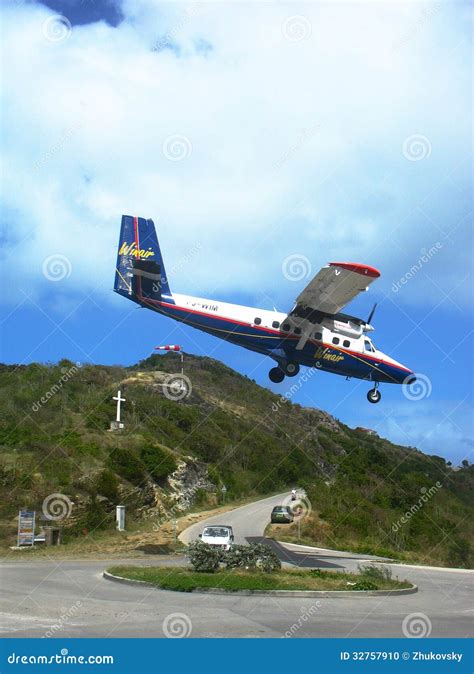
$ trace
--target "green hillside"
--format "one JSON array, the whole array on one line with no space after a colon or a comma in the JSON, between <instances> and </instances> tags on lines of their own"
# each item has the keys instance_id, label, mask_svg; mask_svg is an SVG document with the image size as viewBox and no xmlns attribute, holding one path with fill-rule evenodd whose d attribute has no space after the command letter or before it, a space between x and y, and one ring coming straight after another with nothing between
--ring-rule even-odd
<instances>
[{"instance_id":1,"label":"green hillside","mask_svg":"<svg viewBox=\"0 0 474 674\"><path fill-rule=\"evenodd\" d=\"M192 385L190 396L176 402L165 397L161 385L167 373L179 372L179 358L173 353L151 357L134 367L84 366L79 368L67 360L54 365L0 366L2 420L0 424L0 534L2 544L14 544L18 509L28 507L41 511L44 498L53 493L65 494L73 505L65 524L66 539L113 527L114 504L125 503L131 516L138 520L153 517L165 518L197 506L217 503L222 485L226 484L228 500L284 490L294 485L306 488L311 504L311 513L301 522L301 537L327 547L344 547L449 565L466 566L472 563L474 468L467 465L455 470L440 457L431 456L346 427L325 412L282 401L271 392L212 359L186 356L186 374ZM119 386L126 401L123 407L124 430L119 433L107 430L115 414L114 396ZM401 517L410 511L409 517L399 526ZM295 527L285 531L295 534Z\"/></svg>"}]
</instances>

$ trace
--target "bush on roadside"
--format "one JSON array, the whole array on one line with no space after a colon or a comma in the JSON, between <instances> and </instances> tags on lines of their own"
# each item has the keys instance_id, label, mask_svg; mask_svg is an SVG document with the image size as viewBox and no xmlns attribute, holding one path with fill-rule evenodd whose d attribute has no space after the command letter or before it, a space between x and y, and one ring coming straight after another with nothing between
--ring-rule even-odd
<instances>
[{"instance_id":1,"label":"bush on roadside","mask_svg":"<svg viewBox=\"0 0 474 674\"><path fill-rule=\"evenodd\" d=\"M277 556L270 546L263 544L253 544L251 545L235 545L228 551L224 554L223 559L227 569L238 568L259 568L266 573L270 573L281 568L281 563Z\"/></svg>"},{"instance_id":2,"label":"bush on roadside","mask_svg":"<svg viewBox=\"0 0 474 674\"><path fill-rule=\"evenodd\" d=\"M386 582L391 580L392 576L392 571L389 567L383 566L378 566L371 564L369 565L358 565L358 570L361 576L364 576L364 579L368 579L374 582Z\"/></svg>"},{"instance_id":3,"label":"bush on roadside","mask_svg":"<svg viewBox=\"0 0 474 674\"><path fill-rule=\"evenodd\" d=\"M350 589L353 591L368 591L377 590L378 586L374 583L368 580L361 580L354 584Z\"/></svg>"},{"instance_id":4,"label":"bush on roadside","mask_svg":"<svg viewBox=\"0 0 474 674\"><path fill-rule=\"evenodd\" d=\"M243 568L254 568L256 565L253 552L253 546L247 545L233 545L225 554L224 560L226 569Z\"/></svg>"},{"instance_id":5,"label":"bush on roadside","mask_svg":"<svg viewBox=\"0 0 474 674\"><path fill-rule=\"evenodd\" d=\"M281 569L281 562L276 554L271 547L265 544L253 545L253 553L256 559L256 566L266 573L270 573Z\"/></svg>"},{"instance_id":6,"label":"bush on roadside","mask_svg":"<svg viewBox=\"0 0 474 674\"><path fill-rule=\"evenodd\" d=\"M188 547L186 555L195 571L200 572L215 572L219 567L224 551L199 540L191 543Z\"/></svg>"},{"instance_id":7,"label":"bush on roadside","mask_svg":"<svg viewBox=\"0 0 474 674\"><path fill-rule=\"evenodd\" d=\"M241 545L233 545L228 552L198 540L192 543L188 547L186 555L195 571L208 572L213 572L217 571L221 562L224 563L227 570L238 568L259 569L266 573L270 573L277 570L281 569L281 563L274 551L267 545L263 544Z\"/></svg>"}]
</instances>

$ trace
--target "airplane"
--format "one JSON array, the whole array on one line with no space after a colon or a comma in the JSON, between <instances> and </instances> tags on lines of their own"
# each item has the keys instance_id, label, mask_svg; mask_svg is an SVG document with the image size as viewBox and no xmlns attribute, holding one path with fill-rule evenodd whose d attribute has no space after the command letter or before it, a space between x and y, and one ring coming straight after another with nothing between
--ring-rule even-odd
<instances>
[{"instance_id":1,"label":"airplane","mask_svg":"<svg viewBox=\"0 0 474 674\"><path fill-rule=\"evenodd\" d=\"M380 383L412 384L417 378L413 371L376 348L368 333L374 329L371 323L376 304L366 320L340 312L358 294L367 290L369 285L381 275L374 267L359 263L331 262L322 268L299 295L293 308L287 313L233 304L216 300L196 297L171 292L153 220L124 214L122 218L115 277L114 290L137 304L227 341L272 358L277 364L269 372L270 381L281 384L285 377L295 377L303 365L336 374L370 381L374 385L367 394L369 403L377 403L381 400Z\"/></svg>"}]
</instances>

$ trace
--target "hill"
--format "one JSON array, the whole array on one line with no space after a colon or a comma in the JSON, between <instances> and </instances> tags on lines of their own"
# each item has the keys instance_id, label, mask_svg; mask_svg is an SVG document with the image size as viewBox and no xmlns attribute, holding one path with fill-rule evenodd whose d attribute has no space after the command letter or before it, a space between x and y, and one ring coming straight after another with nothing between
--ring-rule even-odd
<instances>
[{"instance_id":1,"label":"hill","mask_svg":"<svg viewBox=\"0 0 474 674\"><path fill-rule=\"evenodd\" d=\"M415 449L399 446L362 430L351 429L324 412L291 403L214 360L186 355L186 374L192 387L188 396L167 388L177 400L166 398L162 384L170 374L179 372L179 359L174 353L151 357L132 367L89 365L79 367L66 359L56 364L0 365L2 419L0 426L0 536L3 544L14 543L18 509L26 507L41 511L47 495L62 494L70 505L64 522L66 537L79 537L88 532L114 528L114 504L125 503L134 520L164 519L195 506L214 506L221 498L221 486L226 485L228 500L284 490L296 484L306 489L312 509L301 523L301 537L322 546L353 549L454 566L472 565L474 467L467 464L455 470L440 456L428 456ZM119 386L126 401L122 406L125 428L120 432L108 431L115 414L114 396ZM285 529L286 534L296 535L295 527Z\"/></svg>"}]
</instances>

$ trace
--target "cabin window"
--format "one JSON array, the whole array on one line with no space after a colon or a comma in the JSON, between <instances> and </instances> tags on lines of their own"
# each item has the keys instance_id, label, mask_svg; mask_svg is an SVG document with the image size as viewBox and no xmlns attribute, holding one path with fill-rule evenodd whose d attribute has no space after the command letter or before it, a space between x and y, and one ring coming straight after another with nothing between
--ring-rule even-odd
<instances>
[{"instance_id":1,"label":"cabin window","mask_svg":"<svg viewBox=\"0 0 474 674\"><path fill-rule=\"evenodd\" d=\"M343 342L343 346L347 348L350 347L350 341L348 340L344 340Z\"/></svg>"},{"instance_id":2,"label":"cabin window","mask_svg":"<svg viewBox=\"0 0 474 674\"><path fill-rule=\"evenodd\" d=\"M301 334L301 328L297 327L295 327L294 330L294 334L299 335Z\"/></svg>"},{"instance_id":3,"label":"cabin window","mask_svg":"<svg viewBox=\"0 0 474 674\"><path fill-rule=\"evenodd\" d=\"M257 317L254 320L254 324L256 325L260 325L261 323L261 318Z\"/></svg>"},{"instance_id":4,"label":"cabin window","mask_svg":"<svg viewBox=\"0 0 474 674\"><path fill-rule=\"evenodd\" d=\"M338 337L334 337L332 340L332 343L336 345L339 344L339 340L340 341Z\"/></svg>"},{"instance_id":5,"label":"cabin window","mask_svg":"<svg viewBox=\"0 0 474 674\"><path fill-rule=\"evenodd\" d=\"M317 340L322 340L322 333L320 332L315 332L314 334L314 338Z\"/></svg>"},{"instance_id":6,"label":"cabin window","mask_svg":"<svg viewBox=\"0 0 474 674\"><path fill-rule=\"evenodd\" d=\"M280 327L280 323L277 321L273 321L272 326L274 328L278 328Z\"/></svg>"},{"instance_id":7,"label":"cabin window","mask_svg":"<svg viewBox=\"0 0 474 674\"><path fill-rule=\"evenodd\" d=\"M288 332L290 329L290 324L286 322L281 325L281 329L286 332Z\"/></svg>"}]
</instances>

